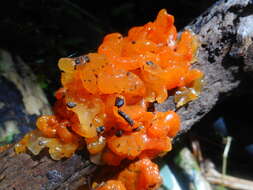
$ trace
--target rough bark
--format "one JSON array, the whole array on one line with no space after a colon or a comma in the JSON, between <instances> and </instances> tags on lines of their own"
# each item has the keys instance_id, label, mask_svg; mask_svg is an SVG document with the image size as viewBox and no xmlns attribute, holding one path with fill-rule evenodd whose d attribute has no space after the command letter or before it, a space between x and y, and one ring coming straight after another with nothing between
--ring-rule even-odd
<instances>
[{"instance_id":1,"label":"rough bark","mask_svg":"<svg viewBox=\"0 0 253 190\"><path fill-rule=\"evenodd\" d=\"M253 4L252 0L223 0L218 2L190 24L186 28L196 33L199 38L200 46L197 58L199 60L193 66L205 72L205 83L204 88L199 99L188 104L188 105L177 110L182 119L182 127L181 134L187 131L216 105L220 101L225 97L249 89L253 68L253 46L252 42L253 32ZM86 176L95 170L82 155L74 155L72 158L60 161L54 161L46 156L35 157L27 154L22 154L15 156L12 148L0 154L0 189L32 189L36 190L47 189L51 190L56 189L76 189L86 181ZM158 110L175 109L175 106L170 97L164 104L154 106Z\"/></svg>"},{"instance_id":2,"label":"rough bark","mask_svg":"<svg viewBox=\"0 0 253 190\"><path fill-rule=\"evenodd\" d=\"M88 161L87 157L83 155L77 154L68 159L63 160L59 161L54 161L48 156L46 151L41 154L42 155L36 157L32 155L26 154L22 154L16 155L12 148L0 154L0 158L1 162L0 167L0 190L43 190L64 189L75 190L81 185L85 183L88 175L92 173L96 167Z\"/></svg>"}]
</instances>

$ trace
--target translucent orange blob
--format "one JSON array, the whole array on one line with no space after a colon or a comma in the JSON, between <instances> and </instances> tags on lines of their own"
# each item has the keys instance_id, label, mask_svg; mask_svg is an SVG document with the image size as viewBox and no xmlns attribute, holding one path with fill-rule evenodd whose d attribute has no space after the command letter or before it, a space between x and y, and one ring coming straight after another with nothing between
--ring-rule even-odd
<instances>
[{"instance_id":1,"label":"translucent orange blob","mask_svg":"<svg viewBox=\"0 0 253 190\"><path fill-rule=\"evenodd\" d=\"M126 169L121 172L118 177L118 180L122 182L125 186L127 190L139 190L156 189L161 184L162 180L159 174L159 170L157 165L149 160L145 158L138 161L132 164Z\"/></svg>"},{"instance_id":2,"label":"translucent orange blob","mask_svg":"<svg viewBox=\"0 0 253 190\"><path fill-rule=\"evenodd\" d=\"M57 129L59 124L55 116L42 116L37 120L36 124L38 128L45 136L50 137L56 137Z\"/></svg>"},{"instance_id":3,"label":"translucent orange blob","mask_svg":"<svg viewBox=\"0 0 253 190\"><path fill-rule=\"evenodd\" d=\"M126 157L130 159L133 159L137 157L144 149L145 143L145 135L139 132L137 132L127 135L127 134L120 137L117 137L116 135L109 138L108 141L108 146L115 154L120 156L122 157Z\"/></svg>"},{"instance_id":4,"label":"translucent orange blob","mask_svg":"<svg viewBox=\"0 0 253 190\"><path fill-rule=\"evenodd\" d=\"M174 112L172 111L169 111L165 112L161 112L155 113L155 115L153 119L152 120L151 126L148 128L147 132L148 136L152 137L156 137L156 138L169 136L170 137L174 137L179 130L180 126L180 119L178 115Z\"/></svg>"},{"instance_id":5,"label":"translucent orange blob","mask_svg":"<svg viewBox=\"0 0 253 190\"><path fill-rule=\"evenodd\" d=\"M121 157L118 155L112 152L110 149L106 148L103 153L102 158L103 161L109 165L116 166L118 166L121 162L123 159L123 157Z\"/></svg>"}]
</instances>

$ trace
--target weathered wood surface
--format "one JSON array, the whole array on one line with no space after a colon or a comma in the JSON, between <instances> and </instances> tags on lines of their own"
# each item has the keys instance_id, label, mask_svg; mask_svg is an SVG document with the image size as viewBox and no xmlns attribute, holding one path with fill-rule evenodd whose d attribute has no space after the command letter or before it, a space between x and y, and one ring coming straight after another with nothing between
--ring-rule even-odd
<instances>
[{"instance_id":1,"label":"weathered wood surface","mask_svg":"<svg viewBox=\"0 0 253 190\"><path fill-rule=\"evenodd\" d=\"M55 161L50 158L46 153L46 151L39 156L35 157L28 154L24 154L16 155L12 148L0 154L0 158L1 162L0 167L0 190L40 190L63 189L76 190L78 186L82 185L86 182L87 176L93 172L96 167L88 161L87 157L80 155L76 154L69 159L59 161Z\"/></svg>"},{"instance_id":2,"label":"weathered wood surface","mask_svg":"<svg viewBox=\"0 0 253 190\"><path fill-rule=\"evenodd\" d=\"M251 87L253 66L253 46L252 42L253 32L253 4L252 0L223 0L218 2L190 24L186 28L191 30L199 36L200 46L198 54L198 60L194 67L198 68L205 73L205 85L200 98L186 106L177 110L182 119L182 127L181 134L187 131L216 105L220 101L224 98L231 95L248 91ZM47 156L34 157L28 154L21 154L16 156L12 148L0 154L0 190L11 189L21 190L26 189L40 190L45 189L51 190L58 189L76 189L87 181L87 175L93 172L94 166L89 163L85 157L78 154L69 159L58 161L53 161ZM155 108L159 110L170 109L176 108L170 99L162 105L156 105Z\"/></svg>"}]
</instances>

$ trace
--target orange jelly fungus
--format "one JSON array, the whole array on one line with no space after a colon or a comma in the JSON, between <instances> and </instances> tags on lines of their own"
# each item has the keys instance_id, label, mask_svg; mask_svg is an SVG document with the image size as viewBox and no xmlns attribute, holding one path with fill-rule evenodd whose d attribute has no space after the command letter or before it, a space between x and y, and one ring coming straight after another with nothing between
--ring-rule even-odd
<instances>
[{"instance_id":1,"label":"orange jelly fungus","mask_svg":"<svg viewBox=\"0 0 253 190\"><path fill-rule=\"evenodd\" d=\"M191 69L191 65L195 60L195 56L198 45L196 38L190 31L184 31L179 38L174 23L174 17L170 15L163 9L159 13L155 21L147 23L143 26L133 27L125 37L118 33L107 34L96 53L91 53L75 58L60 58L58 65L62 72L61 79L62 87L56 93L56 102L54 106L54 115L42 116L37 120L37 130L26 135L16 146L16 153L24 152L27 148L36 155L46 146L52 158L58 160L64 157L69 157L78 149L85 146L90 153L100 159L98 163L103 162L110 165L119 165L123 159L133 160L138 158L142 160L131 165L129 170L123 171L118 178L121 182L108 181L98 189L103 190L112 189L143 190L161 183L157 166L149 160L171 150L171 139L176 135L180 128L180 118L174 111L160 112L148 112L148 106L154 102L163 103L170 95L174 95L177 108L197 98L201 90L203 73L196 69ZM176 92L168 95L168 90Z\"/></svg>"},{"instance_id":2,"label":"orange jelly fungus","mask_svg":"<svg viewBox=\"0 0 253 190\"><path fill-rule=\"evenodd\" d=\"M157 189L160 185L162 182L161 176L159 175L159 171L158 166L151 161L147 158L146 158L135 162L131 164L125 169L119 173L118 177L114 180L110 180L103 184L98 185L94 183L93 188L97 190L146 190Z\"/></svg>"}]
</instances>

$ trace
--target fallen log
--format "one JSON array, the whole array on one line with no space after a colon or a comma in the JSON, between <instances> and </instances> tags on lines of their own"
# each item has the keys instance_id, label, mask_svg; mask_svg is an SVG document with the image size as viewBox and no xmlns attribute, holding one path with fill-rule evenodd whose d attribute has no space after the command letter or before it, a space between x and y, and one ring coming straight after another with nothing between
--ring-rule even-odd
<instances>
[{"instance_id":1,"label":"fallen log","mask_svg":"<svg viewBox=\"0 0 253 190\"><path fill-rule=\"evenodd\" d=\"M252 82L253 60L253 45L252 41L253 33L253 0L221 0L214 5L185 28L194 31L198 36L200 45L197 57L197 61L193 66L205 72L205 84L202 92L200 98L177 110L182 119L182 128L180 134L184 134L197 122L211 110L214 106L225 98L234 94L249 91ZM24 154L16 155L11 148L0 154L0 190L11 189L19 190L24 189L28 190L30 189L37 190L46 189L50 190L59 189L76 189L86 183L89 175L94 172L95 166L90 163L84 154L76 154L72 157L68 159L59 161L52 161L46 153L36 157L29 154ZM176 109L171 96L166 102L160 105L156 104L154 109L159 110Z\"/></svg>"}]
</instances>

